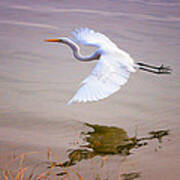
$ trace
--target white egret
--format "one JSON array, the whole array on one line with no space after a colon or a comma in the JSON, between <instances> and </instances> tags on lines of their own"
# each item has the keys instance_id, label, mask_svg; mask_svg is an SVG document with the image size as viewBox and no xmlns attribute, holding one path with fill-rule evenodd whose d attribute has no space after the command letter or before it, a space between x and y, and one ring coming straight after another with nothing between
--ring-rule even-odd
<instances>
[{"instance_id":1,"label":"white egret","mask_svg":"<svg viewBox=\"0 0 180 180\"><path fill-rule=\"evenodd\" d=\"M87 28L76 29L76 32L73 31L74 39L65 37L61 37L56 39L48 39L44 41L49 42L57 42L68 45L73 51L74 57L83 62L98 60L97 64L91 73L82 83L81 87L74 96L68 103L69 104L76 102L86 102L97 101L105 98L118 91L122 85L126 83L131 73L135 73L137 68L138 69L158 74L169 74L171 70L169 67L165 67L162 65L159 67L149 65L142 63L135 63L131 56L126 52L118 48L108 37L101 33L91 30ZM94 46L98 48L92 55L84 57L80 54L80 49L76 42L81 44L90 46Z\"/></svg>"}]
</instances>

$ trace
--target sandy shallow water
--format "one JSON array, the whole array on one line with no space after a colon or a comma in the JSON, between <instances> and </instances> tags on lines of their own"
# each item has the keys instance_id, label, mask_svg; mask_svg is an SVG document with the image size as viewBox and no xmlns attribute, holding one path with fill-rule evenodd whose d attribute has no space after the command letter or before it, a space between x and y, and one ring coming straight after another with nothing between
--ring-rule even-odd
<instances>
[{"instance_id":1,"label":"sandy shallow water","mask_svg":"<svg viewBox=\"0 0 180 180\"><path fill-rule=\"evenodd\" d=\"M62 161L67 158L67 150L79 146L76 142L79 138L81 132L87 130L83 123L97 124L122 128L132 137L137 133L139 137L146 136L149 132L163 129L170 130L170 135L164 138L160 149L158 141L151 141L148 145L133 151L132 155L128 156L126 162L122 164L122 157L118 155L110 156L102 171L100 167L100 157L82 161L74 167L85 179L94 179L90 168L94 165L102 178L118 179L122 172L141 172L139 179L167 179L176 180L179 176L180 152L180 83L180 54L179 50L180 46L180 1L165 1L161 0L155 1L132 0L124 1L109 0L89 1L60 1L56 0L50 1L32 1L16 0L12 2L8 1L0 2L0 91L1 95L0 108L0 167L4 168L4 154L9 152L20 153L34 151L46 152L49 147L58 154ZM66 104L76 91L80 82L92 71L96 63L80 63L74 59L69 49L58 44L46 44L43 39L61 36L70 36L72 31L80 27L88 27L105 34L121 48L127 51L135 60L157 65L165 64L172 66L173 74L159 76L141 72L133 74L126 85L118 92L107 99L95 103L79 104L68 106ZM44 155L38 157L34 155L29 161L30 164L44 160ZM93 52L93 48L81 47L84 55Z\"/></svg>"}]
</instances>

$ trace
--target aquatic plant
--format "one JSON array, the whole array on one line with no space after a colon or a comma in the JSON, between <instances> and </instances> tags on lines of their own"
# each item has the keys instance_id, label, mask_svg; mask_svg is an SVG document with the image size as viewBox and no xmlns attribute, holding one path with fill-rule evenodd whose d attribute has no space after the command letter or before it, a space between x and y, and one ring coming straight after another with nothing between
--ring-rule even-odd
<instances>
[{"instance_id":1,"label":"aquatic plant","mask_svg":"<svg viewBox=\"0 0 180 180\"><path fill-rule=\"evenodd\" d=\"M161 142L163 137L169 135L169 130L161 130L149 132L150 136L139 138L135 136L133 137L129 137L124 129L116 127L110 126L103 126L95 124L95 125L90 124L86 123L85 125L93 129L92 131L88 131L87 133L83 133L85 141L89 145L82 145L77 149L72 150L68 155L69 160L68 160L61 164L56 165L62 167L68 167L74 165L78 162L86 159L90 159L96 156L114 155L117 154L124 156L127 156L131 154L131 150L135 148L139 148L147 145L149 140L158 139L160 143Z\"/></svg>"},{"instance_id":2,"label":"aquatic plant","mask_svg":"<svg viewBox=\"0 0 180 180\"><path fill-rule=\"evenodd\" d=\"M34 164L28 167L25 162L27 157L34 155L42 154L42 152L34 152L24 153L17 155L13 155L1 169L1 177L5 180L9 180L13 179L18 180L22 180L25 178L29 180L35 179L39 180L44 179L59 179L59 175L63 179L72 179L71 176L76 176L79 180L83 180L82 176L80 175L78 171L73 169L72 166L83 160L90 159L94 158L96 156L100 156L102 160L101 167L102 169L108 156L115 155L119 155L125 157L130 155L132 149L139 148L148 144L148 141L155 139L157 139L159 143L162 143L162 137L169 135L169 130L165 130L151 131L148 136L144 137L139 137L135 136L133 137L129 137L124 129L116 127L110 126L104 126L88 124L84 124L92 129L87 132L81 132L87 145L80 145L78 149L74 149L69 152L67 161L63 162L58 158L58 155L49 148L46 154L47 156L47 160ZM140 177L140 172L130 172L121 174L121 179L126 180L132 180ZM95 178L98 180L102 179L97 172ZM58 169L61 168L61 170Z\"/></svg>"}]
</instances>

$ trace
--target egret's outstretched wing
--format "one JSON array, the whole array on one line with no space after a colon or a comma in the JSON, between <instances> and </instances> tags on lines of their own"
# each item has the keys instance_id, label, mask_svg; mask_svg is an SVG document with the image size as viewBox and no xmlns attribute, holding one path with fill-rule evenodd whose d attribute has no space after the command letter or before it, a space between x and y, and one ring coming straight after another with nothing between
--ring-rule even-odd
<instances>
[{"instance_id":1,"label":"egret's outstretched wing","mask_svg":"<svg viewBox=\"0 0 180 180\"><path fill-rule=\"evenodd\" d=\"M98 47L102 49L113 48L117 48L117 47L108 37L101 33L93 31L93 30L86 28L80 28L82 29L77 29L76 32L73 32L74 37L76 42L80 43L84 45L94 46Z\"/></svg>"},{"instance_id":2,"label":"egret's outstretched wing","mask_svg":"<svg viewBox=\"0 0 180 180\"><path fill-rule=\"evenodd\" d=\"M135 71L132 66L133 71L126 65L122 64L117 58L111 55L102 55L96 66L89 76L82 82L82 86L80 88L74 96L68 103L69 104L76 102L99 101L97 100L103 99L109 96L119 90L121 86L125 84L130 76L130 72L134 72Z\"/></svg>"}]
</instances>

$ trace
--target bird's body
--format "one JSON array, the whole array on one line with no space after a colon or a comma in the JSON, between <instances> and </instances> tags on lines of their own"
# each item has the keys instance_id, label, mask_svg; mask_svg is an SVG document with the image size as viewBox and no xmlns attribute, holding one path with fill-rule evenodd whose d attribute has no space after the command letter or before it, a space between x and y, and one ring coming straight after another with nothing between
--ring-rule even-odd
<instances>
[{"instance_id":1,"label":"bird's body","mask_svg":"<svg viewBox=\"0 0 180 180\"><path fill-rule=\"evenodd\" d=\"M94 31L87 28L84 29L80 29L73 33L75 39L69 38L62 38L46 40L46 41L51 42L60 42L69 46L73 51L74 56L79 60L84 62L89 61L98 60L97 64L91 73L82 83L80 88L74 96L68 103L69 104L76 102L86 102L97 101L105 98L118 91L122 85L126 83L131 73L135 72L138 67L140 70L140 66L144 66L149 67L142 63L141 65L135 64L131 56L126 52L118 48L108 37L103 34ZM92 55L84 57L80 55L80 47L75 43L79 43L84 45L93 46L97 47L97 49ZM159 73L155 71L147 70L151 72ZM155 70L158 67L154 67ZM142 70L146 70L143 67ZM165 69L168 70L170 69Z\"/></svg>"}]
</instances>

